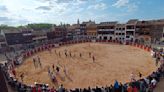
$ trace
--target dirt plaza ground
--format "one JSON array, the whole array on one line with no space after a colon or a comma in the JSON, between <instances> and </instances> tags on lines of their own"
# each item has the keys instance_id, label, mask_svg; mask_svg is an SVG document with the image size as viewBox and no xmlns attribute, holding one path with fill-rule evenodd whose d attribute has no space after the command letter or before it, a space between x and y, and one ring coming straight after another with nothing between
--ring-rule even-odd
<instances>
[{"instance_id":1,"label":"dirt plaza ground","mask_svg":"<svg viewBox=\"0 0 164 92\"><path fill-rule=\"evenodd\" d=\"M23 73L24 73L24 83L30 85L35 83L33 82L42 83L46 83L50 85L52 88L52 86L56 87L61 84L63 84L65 88L71 88L80 87L82 88L90 86L91 87L100 86L104 86L108 85L113 84L116 79L120 82L125 83L130 81L130 75L132 72L135 74L135 78L139 80L138 74L140 71L143 75L143 77L145 77L150 74L157 68L154 61L150 54L150 53L138 48L126 45L98 43L79 43L81 44L68 45L57 48L55 48L51 49L51 54L49 51L45 51L38 53L31 57L25 60L23 64L16 68L17 76L17 77L21 82L19 75ZM48 67L50 67L51 71L55 71L52 73L54 73L57 79L57 83L53 83L50 78L48 74ZM37 57L38 56L39 56L43 67L39 67L35 68L33 62L33 58ZM51 68L53 64L60 67L60 73L55 73L57 72ZM65 56L65 55L66 50L69 54L71 51L71 56ZM95 62L93 62L92 57L93 55L95 58ZM89 57L89 53L91 53L91 57ZM61 55L61 56L58 55L59 51ZM80 54L81 52L81 56L80 58Z\"/></svg>"}]
</instances>

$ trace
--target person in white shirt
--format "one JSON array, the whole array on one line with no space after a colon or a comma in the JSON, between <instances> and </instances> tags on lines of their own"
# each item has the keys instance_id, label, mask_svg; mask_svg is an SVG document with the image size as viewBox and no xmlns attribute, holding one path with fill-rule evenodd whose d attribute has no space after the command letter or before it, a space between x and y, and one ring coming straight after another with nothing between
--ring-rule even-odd
<instances>
[{"instance_id":1,"label":"person in white shirt","mask_svg":"<svg viewBox=\"0 0 164 92\"><path fill-rule=\"evenodd\" d=\"M153 77L153 81L152 79L151 83L153 86L154 88L156 86L157 82Z\"/></svg>"}]
</instances>

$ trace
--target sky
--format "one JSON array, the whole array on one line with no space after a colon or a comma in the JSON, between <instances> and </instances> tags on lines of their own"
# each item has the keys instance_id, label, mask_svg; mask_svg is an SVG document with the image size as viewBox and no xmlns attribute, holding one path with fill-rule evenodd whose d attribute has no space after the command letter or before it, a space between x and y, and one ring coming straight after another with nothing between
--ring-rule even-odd
<instances>
[{"instance_id":1,"label":"sky","mask_svg":"<svg viewBox=\"0 0 164 92\"><path fill-rule=\"evenodd\" d=\"M122 23L126 22L130 19L150 20L153 19L164 19L164 0L0 0L0 24L12 25L13 26L25 25L29 23L47 23L60 24L60 22L65 23L73 24L77 22L77 18L81 21L79 22L91 20L98 22L97 23L101 22L110 21L118 21Z\"/></svg>"}]
</instances>

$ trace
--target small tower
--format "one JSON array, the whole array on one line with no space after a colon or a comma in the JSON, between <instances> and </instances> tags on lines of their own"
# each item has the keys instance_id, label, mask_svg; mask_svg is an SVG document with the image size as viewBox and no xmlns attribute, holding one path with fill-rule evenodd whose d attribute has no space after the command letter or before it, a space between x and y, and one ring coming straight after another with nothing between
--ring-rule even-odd
<instances>
[{"instance_id":1,"label":"small tower","mask_svg":"<svg viewBox=\"0 0 164 92\"><path fill-rule=\"evenodd\" d=\"M79 18L77 21L77 24L80 24Z\"/></svg>"}]
</instances>

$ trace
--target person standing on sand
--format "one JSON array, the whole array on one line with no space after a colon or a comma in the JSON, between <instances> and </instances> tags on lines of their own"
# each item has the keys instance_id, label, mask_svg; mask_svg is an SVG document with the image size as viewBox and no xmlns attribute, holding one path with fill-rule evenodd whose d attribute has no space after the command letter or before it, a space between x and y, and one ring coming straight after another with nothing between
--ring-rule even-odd
<instances>
[{"instance_id":1,"label":"person standing on sand","mask_svg":"<svg viewBox=\"0 0 164 92\"><path fill-rule=\"evenodd\" d=\"M22 83L24 78L24 74L23 72L20 76Z\"/></svg>"},{"instance_id":2,"label":"person standing on sand","mask_svg":"<svg viewBox=\"0 0 164 92\"><path fill-rule=\"evenodd\" d=\"M36 68L36 61L34 57L33 59L33 63L35 68Z\"/></svg>"},{"instance_id":3,"label":"person standing on sand","mask_svg":"<svg viewBox=\"0 0 164 92\"><path fill-rule=\"evenodd\" d=\"M82 54L80 52L80 57L82 57Z\"/></svg>"},{"instance_id":4,"label":"person standing on sand","mask_svg":"<svg viewBox=\"0 0 164 92\"><path fill-rule=\"evenodd\" d=\"M59 72L60 70L60 69L57 65L56 67L56 71Z\"/></svg>"},{"instance_id":5,"label":"person standing on sand","mask_svg":"<svg viewBox=\"0 0 164 92\"><path fill-rule=\"evenodd\" d=\"M67 52L65 52L65 56L67 57Z\"/></svg>"},{"instance_id":6,"label":"person standing on sand","mask_svg":"<svg viewBox=\"0 0 164 92\"><path fill-rule=\"evenodd\" d=\"M55 68L54 63L52 66L54 72Z\"/></svg>"},{"instance_id":7,"label":"person standing on sand","mask_svg":"<svg viewBox=\"0 0 164 92\"><path fill-rule=\"evenodd\" d=\"M95 58L96 57L92 56L93 62L95 62Z\"/></svg>"},{"instance_id":8,"label":"person standing on sand","mask_svg":"<svg viewBox=\"0 0 164 92\"><path fill-rule=\"evenodd\" d=\"M69 55L70 53L70 57L72 57L72 54L70 50Z\"/></svg>"},{"instance_id":9,"label":"person standing on sand","mask_svg":"<svg viewBox=\"0 0 164 92\"><path fill-rule=\"evenodd\" d=\"M51 75L51 71L49 66L48 68L48 73L49 77Z\"/></svg>"},{"instance_id":10,"label":"person standing on sand","mask_svg":"<svg viewBox=\"0 0 164 92\"><path fill-rule=\"evenodd\" d=\"M143 77L142 76L142 75L139 71L139 78Z\"/></svg>"},{"instance_id":11,"label":"person standing on sand","mask_svg":"<svg viewBox=\"0 0 164 92\"><path fill-rule=\"evenodd\" d=\"M41 60L40 62L40 58L41 57L37 56L38 62L40 67L42 67Z\"/></svg>"}]
</instances>

